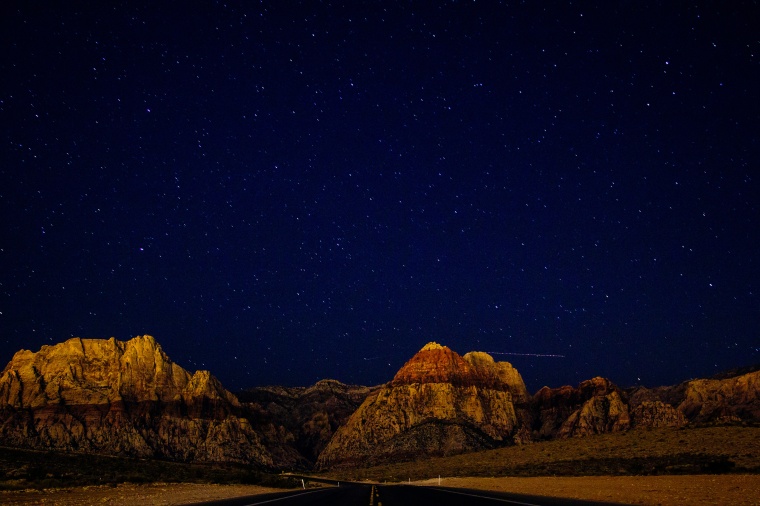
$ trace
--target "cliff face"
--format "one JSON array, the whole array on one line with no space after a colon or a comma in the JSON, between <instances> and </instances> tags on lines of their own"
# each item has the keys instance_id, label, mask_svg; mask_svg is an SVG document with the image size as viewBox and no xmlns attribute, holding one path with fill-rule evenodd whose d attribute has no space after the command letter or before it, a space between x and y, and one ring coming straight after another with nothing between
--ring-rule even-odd
<instances>
[{"instance_id":1,"label":"cliff face","mask_svg":"<svg viewBox=\"0 0 760 506\"><path fill-rule=\"evenodd\" d=\"M754 370L747 373L710 379L697 379L688 381L675 386L652 389L640 388L631 391L631 402L633 406L649 402L658 402L674 406L690 423L716 423L742 421L760 421L760 371Z\"/></svg>"},{"instance_id":2,"label":"cliff face","mask_svg":"<svg viewBox=\"0 0 760 506\"><path fill-rule=\"evenodd\" d=\"M19 350L0 375L0 442L12 446L67 450L147 457L159 457L187 461L237 461L272 466L274 462L247 419L237 416L240 406L236 397L230 393L206 370L191 374L170 360L151 336L141 336L127 341L74 338L54 346L45 346L38 352Z\"/></svg>"},{"instance_id":3,"label":"cliff face","mask_svg":"<svg viewBox=\"0 0 760 506\"><path fill-rule=\"evenodd\" d=\"M516 411L514 399L527 400L527 392L520 376L509 364L497 364L485 353L474 353L462 357L446 347L431 342L406 363L390 383L369 396L343 426L339 428L319 458L318 468L371 463L433 455L446 455L488 448L511 443L518 434L520 416Z\"/></svg>"},{"instance_id":4,"label":"cliff face","mask_svg":"<svg viewBox=\"0 0 760 506\"><path fill-rule=\"evenodd\" d=\"M668 386L651 389L640 387L624 391L605 379L597 378L581 383L577 389L567 386L555 389L544 388L537 392L532 401L534 418L533 435L538 439L562 438L628 430L629 428L680 427L688 424L721 423L760 420L760 371L754 370L747 373L710 379L695 379L673 386Z\"/></svg>"},{"instance_id":5,"label":"cliff face","mask_svg":"<svg viewBox=\"0 0 760 506\"><path fill-rule=\"evenodd\" d=\"M387 385L373 388L345 385L328 379L306 388L263 387L241 392L243 402L229 392L207 371L190 373L171 361L151 336L140 336L126 342L77 338L34 352L19 350L0 375L0 445L194 461L241 462L270 467L297 468L349 466L466 452L534 440L577 437L639 428L760 420L760 371L757 367L668 387L621 389L605 378L592 378L576 387L543 388L530 397L519 373L508 362L496 362L487 353L471 352L461 356L446 347L430 342L404 365Z\"/></svg>"},{"instance_id":6,"label":"cliff face","mask_svg":"<svg viewBox=\"0 0 760 506\"><path fill-rule=\"evenodd\" d=\"M654 428L661 427L680 427L686 425L687 421L682 412L678 410L671 405L660 401L646 401L634 406L631 410L631 420L634 427Z\"/></svg>"},{"instance_id":7,"label":"cliff face","mask_svg":"<svg viewBox=\"0 0 760 506\"><path fill-rule=\"evenodd\" d=\"M609 380L597 377L581 383L577 389L567 386L556 389L542 388L534 397L533 404L537 419L536 436L541 439L552 438L564 438L627 430L631 425L628 407L622 391Z\"/></svg>"},{"instance_id":8,"label":"cliff face","mask_svg":"<svg viewBox=\"0 0 760 506\"><path fill-rule=\"evenodd\" d=\"M249 389L238 394L245 412L264 436L266 446L274 452L274 448L292 447L304 458L301 467L311 467L336 431L375 389L362 386L348 385L332 380L323 380L310 387L284 387L274 386Z\"/></svg>"}]
</instances>

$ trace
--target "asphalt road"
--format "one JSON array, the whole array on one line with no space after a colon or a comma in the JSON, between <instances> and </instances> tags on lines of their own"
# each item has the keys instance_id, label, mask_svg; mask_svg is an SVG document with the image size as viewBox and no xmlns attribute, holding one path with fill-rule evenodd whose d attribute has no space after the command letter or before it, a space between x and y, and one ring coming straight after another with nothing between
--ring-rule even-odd
<instances>
[{"instance_id":1,"label":"asphalt road","mask_svg":"<svg viewBox=\"0 0 760 506\"><path fill-rule=\"evenodd\" d=\"M614 504L566 499L532 496L464 489L394 485L389 486L356 484L341 484L341 486L306 490L302 491L259 495L197 504L194 506L248 506L261 505L284 506L417 506L424 505L447 506L490 506L509 505L532 506L569 506Z\"/></svg>"}]
</instances>

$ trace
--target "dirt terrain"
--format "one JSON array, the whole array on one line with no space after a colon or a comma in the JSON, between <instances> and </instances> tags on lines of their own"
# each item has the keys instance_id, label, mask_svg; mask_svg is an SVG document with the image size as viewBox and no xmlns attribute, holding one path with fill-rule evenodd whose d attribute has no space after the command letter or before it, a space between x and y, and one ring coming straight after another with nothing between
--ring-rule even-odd
<instances>
[{"instance_id":1,"label":"dirt terrain","mask_svg":"<svg viewBox=\"0 0 760 506\"><path fill-rule=\"evenodd\" d=\"M680 429L667 428L632 431L519 445L480 452L402 462L372 467L335 470L324 474L337 478L386 482L411 481L442 476L474 477L613 476L731 474L760 474L760 427L727 426Z\"/></svg>"},{"instance_id":2,"label":"dirt terrain","mask_svg":"<svg viewBox=\"0 0 760 506\"><path fill-rule=\"evenodd\" d=\"M469 488L612 502L641 505L714 505L718 504L753 505L760 503L760 475L681 475L677 476L624 476L505 478L441 478L441 486ZM246 485L159 484L126 484L115 486L94 486L69 489L58 489L0 492L0 503L8 505L33 504L79 506L95 504L114 505L179 505L208 500L283 491L278 489ZM412 484L438 486L438 478Z\"/></svg>"},{"instance_id":3,"label":"dirt terrain","mask_svg":"<svg viewBox=\"0 0 760 506\"><path fill-rule=\"evenodd\" d=\"M123 484L116 486L90 486L73 488L0 492L0 504L7 505L36 504L70 506L82 506L95 504L108 505L135 505L144 506L149 504L156 506L189 504L190 503L274 492L281 492L285 490L251 485L227 485L180 483L156 483L154 484Z\"/></svg>"},{"instance_id":4,"label":"dirt terrain","mask_svg":"<svg viewBox=\"0 0 760 506\"><path fill-rule=\"evenodd\" d=\"M441 478L441 486L468 488L599 501L605 501L641 505L689 505L693 506L726 504L750 506L760 504L760 475L672 475L668 476L601 476L579 477L489 478ZM438 485L438 478L415 483L422 485Z\"/></svg>"},{"instance_id":5,"label":"dirt terrain","mask_svg":"<svg viewBox=\"0 0 760 506\"><path fill-rule=\"evenodd\" d=\"M702 428L647 430L517 446L477 453L326 473L337 479L396 483L400 482L438 485L437 475L443 476L441 485L647 505L692 504L760 505L760 427L706 427ZM278 475L267 475L248 468L229 465L193 465L148 460L144 461L44 452L33 452L0 448L0 492L0 504L36 504L83 505L87 504L156 505L182 504L283 490L298 484ZM242 482L260 485L237 485Z\"/></svg>"}]
</instances>

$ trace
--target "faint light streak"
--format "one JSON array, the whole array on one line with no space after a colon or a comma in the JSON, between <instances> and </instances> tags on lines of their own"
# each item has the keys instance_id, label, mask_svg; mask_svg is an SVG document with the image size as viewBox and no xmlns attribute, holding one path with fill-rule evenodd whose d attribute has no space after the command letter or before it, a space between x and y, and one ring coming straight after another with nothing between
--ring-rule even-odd
<instances>
[{"instance_id":1,"label":"faint light streak","mask_svg":"<svg viewBox=\"0 0 760 506\"><path fill-rule=\"evenodd\" d=\"M548 354L528 353L506 352L485 352L491 355L505 355L522 356L541 357L562 358L566 358L565 355L557 354Z\"/></svg>"}]
</instances>

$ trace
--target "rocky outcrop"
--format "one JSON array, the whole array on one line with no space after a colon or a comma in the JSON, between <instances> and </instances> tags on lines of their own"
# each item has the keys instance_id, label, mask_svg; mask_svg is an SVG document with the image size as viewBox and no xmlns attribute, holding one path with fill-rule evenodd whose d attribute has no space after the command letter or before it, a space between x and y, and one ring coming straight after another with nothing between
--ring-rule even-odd
<instances>
[{"instance_id":1,"label":"rocky outcrop","mask_svg":"<svg viewBox=\"0 0 760 506\"><path fill-rule=\"evenodd\" d=\"M507 362L496 362L489 354L482 352L469 352L462 357L447 347L431 341L426 345L398 371L391 382L391 386L431 383L447 383L457 387L465 387L474 386L480 388L509 391L517 402L527 402L530 398L522 378L514 367Z\"/></svg>"},{"instance_id":2,"label":"rocky outcrop","mask_svg":"<svg viewBox=\"0 0 760 506\"><path fill-rule=\"evenodd\" d=\"M264 436L266 445L272 452L274 448L284 446L292 447L304 458L301 467L311 467L336 431L376 388L343 384L334 380L322 380L309 387L286 387L274 386L253 388L237 394L248 416Z\"/></svg>"},{"instance_id":3,"label":"rocky outcrop","mask_svg":"<svg viewBox=\"0 0 760 506\"><path fill-rule=\"evenodd\" d=\"M624 394L621 389L605 378L598 377L582 382L577 389L567 386L556 389L543 388L536 393L533 402L537 424L535 428L536 439L566 438L576 436L585 436L602 433L623 431L629 429L631 425L628 408Z\"/></svg>"},{"instance_id":4,"label":"rocky outcrop","mask_svg":"<svg viewBox=\"0 0 760 506\"><path fill-rule=\"evenodd\" d=\"M675 407L689 423L702 424L760 420L760 371L749 367L750 372L736 375L724 374L712 379L694 379L675 386L652 389L640 388L631 391L631 405L635 407L646 402L661 402Z\"/></svg>"},{"instance_id":5,"label":"rocky outcrop","mask_svg":"<svg viewBox=\"0 0 760 506\"><path fill-rule=\"evenodd\" d=\"M534 417L533 435L537 439L564 438L627 430L632 428L679 427L689 424L729 423L760 420L760 371L755 367L708 379L695 379L677 385L652 388L637 387L624 391L605 379L597 378L581 383L577 389L567 386L555 389L545 387L535 394L532 402Z\"/></svg>"},{"instance_id":6,"label":"rocky outcrop","mask_svg":"<svg viewBox=\"0 0 760 506\"><path fill-rule=\"evenodd\" d=\"M687 424L686 419L682 413L671 405L658 400L659 401L644 401L634 407L631 411L631 420L632 426L638 428L681 427Z\"/></svg>"},{"instance_id":7,"label":"rocky outcrop","mask_svg":"<svg viewBox=\"0 0 760 506\"><path fill-rule=\"evenodd\" d=\"M170 360L151 336L139 336L127 341L74 338L54 346L44 346L36 353L26 350L17 352L0 375L0 443L10 446L65 450L143 457L158 457L184 461L230 461L251 463L270 467L276 464L248 420L239 416L240 405L237 398L229 392L207 371L188 372Z\"/></svg>"},{"instance_id":8,"label":"rocky outcrop","mask_svg":"<svg viewBox=\"0 0 760 506\"><path fill-rule=\"evenodd\" d=\"M498 446L512 443L519 434L521 416L515 406L515 397L521 401L528 398L522 378L508 363L497 364L485 353L472 353L462 357L448 348L430 342L402 367L390 383L369 396L343 426L339 428L319 458L318 468L374 463L436 455L448 455Z\"/></svg>"},{"instance_id":9,"label":"rocky outcrop","mask_svg":"<svg viewBox=\"0 0 760 506\"><path fill-rule=\"evenodd\" d=\"M740 369L711 378L691 380L672 387L621 389L605 378L594 378L574 387L542 388L531 398L518 371L506 362L497 362L485 352L471 352L461 356L445 346L430 342L409 360L387 385L371 388L347 385L328 379L306 388L262 387L240 392L242 402L207 371L190 373L170 360L151 336L140 336L128 341L75 338L54 346L45 346L37 352L19 350L0 375L0 445L203 462L243 462L271 468L321 468L369 464L439 455L448 455L543 439L579 437L638 428L679 427L688 424L729 423L760 420L760 371L758 367Z\"/></svg>"},{"instance_id":10,"label":"rocky outcrop","mask_svg":"<svg viewBox=\"0 0 760 506\"><path fill-rule=\"evenodd\" d=\"M698 423L744 420L760 420L760 371L722 380L702 379L688 381L684 390L684 396L678 408L690 421Z\"/></svg>"}]
</instances>

